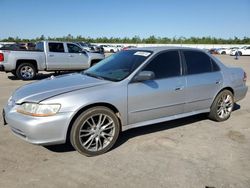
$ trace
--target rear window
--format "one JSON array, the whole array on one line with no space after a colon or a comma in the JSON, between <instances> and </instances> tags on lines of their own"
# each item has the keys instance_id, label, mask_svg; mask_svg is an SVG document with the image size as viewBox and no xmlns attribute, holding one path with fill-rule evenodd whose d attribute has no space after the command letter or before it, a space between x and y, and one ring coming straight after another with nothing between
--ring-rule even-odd
<instances>
[{"instance_id":1,"label":"rear window","mask_svg":"<svg viewBox=\"0 0 250 188\"><path fill-rule=\"evenodd\" d=\"M40 51L44 51L44 46L43 42L40 42L36 44L35 49L35 50Z\"/></svg>"},{"instance_id":2,"label":"rear window","mask_svg":"<svg viewBox=\"0 0 250 188\"><path fill-rule=\"evenodd\" d=\"M63 43L49 43L49 51L52 52L62 52L60 53L65 52L64 48Z\"/></svg>"}]
</instances>

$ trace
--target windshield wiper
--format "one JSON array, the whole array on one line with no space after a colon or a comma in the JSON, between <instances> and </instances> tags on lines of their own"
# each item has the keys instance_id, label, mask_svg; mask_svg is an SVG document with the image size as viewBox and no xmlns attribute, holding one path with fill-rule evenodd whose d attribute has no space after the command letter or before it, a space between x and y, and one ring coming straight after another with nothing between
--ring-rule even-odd
<instances>
[{"instance_id":1,"label":"windshield wiper","mask_svg":"<svg viewBox=\"0 0 250 188\"><path fill-rule=\"evenodd\" d=\"M85 75L99 79L104 80L104 78L100 76L86 72L84 72Z\"/></svg>"}]
</instances>

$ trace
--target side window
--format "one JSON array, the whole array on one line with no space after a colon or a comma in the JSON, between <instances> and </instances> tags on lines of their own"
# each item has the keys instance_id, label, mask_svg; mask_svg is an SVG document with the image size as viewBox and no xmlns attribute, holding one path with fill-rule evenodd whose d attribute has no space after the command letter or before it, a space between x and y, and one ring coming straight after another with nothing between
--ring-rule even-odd
<instances>
[{"instance_id":1,"label":"side window","mask_svg":"<svg viewBox=\"0 0 250 188\"><path fill-rule=\"evenodd\" d=\"M184 57L185 55L185 59L187 66L187 74L196 74L203 73L212 72L213 69L210 57L204 53L197 51L183 51Z\"/></svg>"},{"instance_id":2,"label":"side window","mask_svg":"<svg viewBox=\"0 0 250 188\"><path fill-rule=\"evenodd\" d=\"M49 51L52 52L65 52L64 49L63 43L50 43L48 44L49 46Z\"/></svg>"},{"instance_id":3,"label":"side window","mask_svg":"<svg viewBox=\"0 0 250 188\"><path fill-rule=\"evenodd\" d=\"M79 53L83 50L81 48L76 45L68 43L67 46L69 54L70 53Z\"/></svg>"},{"instance_id":4,"label":"side window","mask_svg":"<svg viewBox=\"0 0 250 188\"><path fill-rule=\"evenodd\" d=\"M181 74L181 69L179 55L178 51L167 51L169 52L165 52L158 55L144 68L144 71L153 71L155 74L155 78L158 79L171 77L178 76Z\"/></svg>"}]
</instances>

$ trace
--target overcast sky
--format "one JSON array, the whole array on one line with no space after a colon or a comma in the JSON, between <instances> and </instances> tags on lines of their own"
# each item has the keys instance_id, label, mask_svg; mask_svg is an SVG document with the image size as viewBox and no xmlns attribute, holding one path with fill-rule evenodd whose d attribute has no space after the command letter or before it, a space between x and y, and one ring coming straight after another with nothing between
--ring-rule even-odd
<instances>
[{"instance_id":1,"label":"overcast sky","mask_svg":"<svg viewBox=\"0 0 250 188\"><path fill-rule=\"evenodd\" d=\"M143 38L152 35L163 37L195 37L208 36L226 38L241 37L250 37L250 0L168 0L0 0L0 18L1 22L0 31L0 40L7 37L34 38L42 35L53 37L59 37L71 34L74 36L80 35L94 37L132 37L137 35Z\"/></svg>"}]
</instances>

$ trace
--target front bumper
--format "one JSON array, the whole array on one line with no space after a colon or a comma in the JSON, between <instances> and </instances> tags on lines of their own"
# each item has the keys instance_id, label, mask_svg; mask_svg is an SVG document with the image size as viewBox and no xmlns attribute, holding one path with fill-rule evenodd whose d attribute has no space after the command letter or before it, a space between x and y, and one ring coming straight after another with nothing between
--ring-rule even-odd
<instances>
[{"instance_id":1,"label":"front bumper","mask_svg":"<svg viewBox=\"0 0 250 188\"><path fill-rule=\"evenodd\" d=\"M59 113L53 116L45 117L35 117L21 114L16 111L16 106L12 107L6 106L3 111L4 119L11 129L13 133L24 140L33 144L46 145L51 145L65 143L67 134L68 126L70 122L70 119L73 113L69 112L65 113Z\"/></svg>"},{"instance_id":2,"label":"front bumper","mask_svg":"<svg viewBox=\"0 0 250 188\"><path fill-rule=\"evenodd\" d=\"M4 65L0 65L0 71L5 71Z\"/></svg>"}]
</instances>

